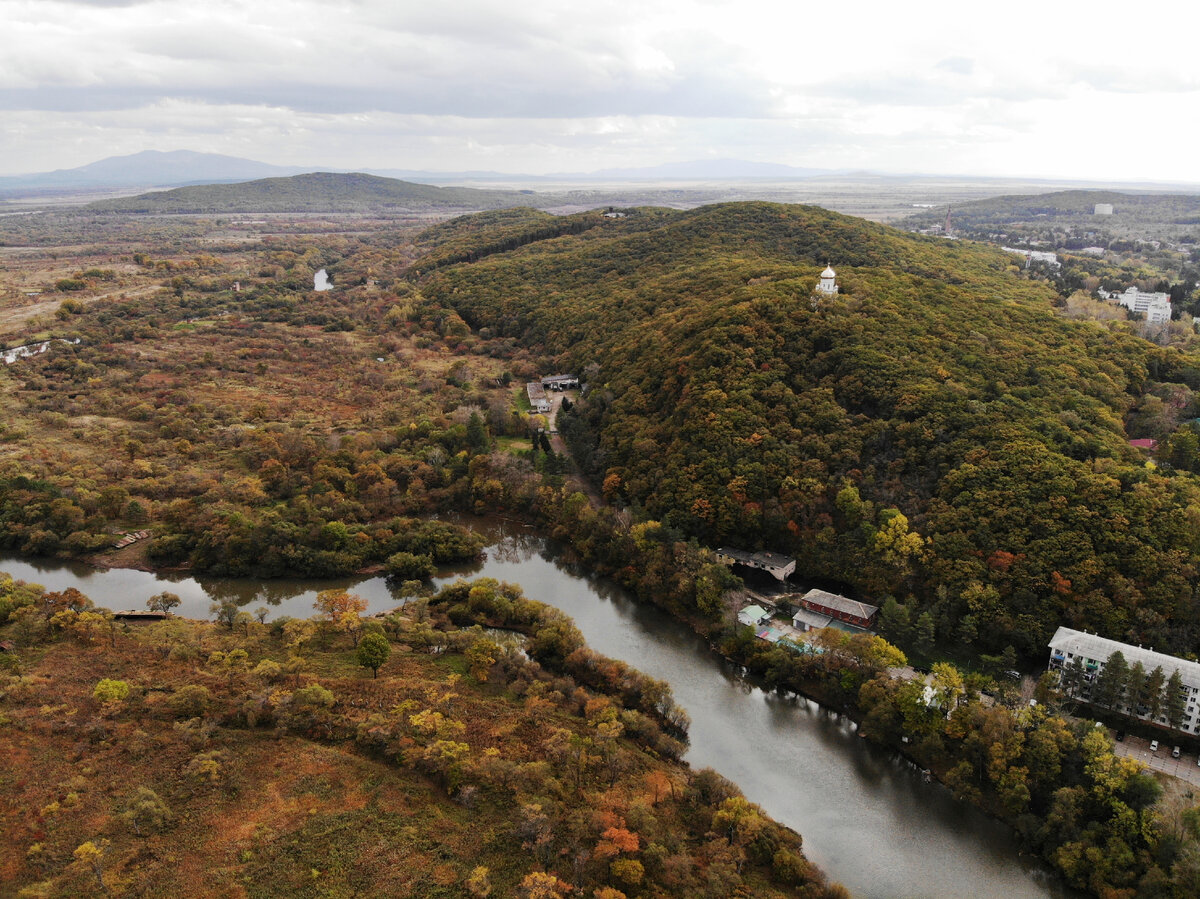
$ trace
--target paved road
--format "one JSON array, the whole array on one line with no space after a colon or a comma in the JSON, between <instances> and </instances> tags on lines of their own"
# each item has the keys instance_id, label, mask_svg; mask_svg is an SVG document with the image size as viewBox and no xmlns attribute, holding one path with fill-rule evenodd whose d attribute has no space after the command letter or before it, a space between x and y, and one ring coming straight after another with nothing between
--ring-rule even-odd
<instances>
[{"instance_id":1,"label":"paved road","mask_svg":"<svg viewBox=\"0 0 1200 899\"><path fill-rule=\"evenodd\" d=\"M1178 759L1172 758L1171 753L1174 744L1166 740L1159 740L1159 750L1152 754L1149 750L1149 741L1129 734L1125 740L1114 744L1116 754L1130 757L1140 760L1152 769L1194 784L1200 785L1200 768L1197 764L1196 754L1185 753Z\"/></svg>"}]
</instances>

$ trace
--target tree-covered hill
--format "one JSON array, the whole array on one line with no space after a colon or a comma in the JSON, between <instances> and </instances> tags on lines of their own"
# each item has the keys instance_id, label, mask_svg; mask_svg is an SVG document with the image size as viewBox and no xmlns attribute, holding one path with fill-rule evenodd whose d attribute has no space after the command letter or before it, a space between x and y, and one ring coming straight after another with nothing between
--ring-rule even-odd
<instances>
[{"instance_id":1,"label":"tree-covered hill","mask_svg":"<svg viewBox=\"0 0 1200 899\"><path fill-rule=\"evenodd\" d=\"M1018 247L1057 251L1071 255L1087 248L1088 253L1064 261L1068 269L1058 274L1074 289L1089 275L1120 289L1135 281L1154 289L1171 290L1173 303L1188 298L1200 274L1200 194L1144 194L1088 190L1073 190L1047 194L1000 196L952 207L951 227L955 236ZM948 211L942 206L920 212L896 223L905 229L941 231ZM1097 204L1112 205L1112 214L1095 215ZM1081 278L1071 279L1069 271L1076 268Z\"/></svg>"},{"instance_id":2,"label":"tree-covered hill","mask_svg":"<svg viewBox=\"0 0 1200 899\"><path fill-rule=\"evenodd\" d=\"M1200 194L1144 194L1109 191L1077 190L1046 194L993 197L956 206L950 212L954 236L1017 248L1058 252L1060 265L1043 269L1064 296L1081 289L1091 293L1098 287L1120 291L1133 284L1145 289L1168 292L1176 312L1200 314ZM948 210L944 206L922 211L897 223L908 230L941 232ZM1112 215L1096 215L1097 204L1112 205Z\"/></svg>"},{"instance_id":3,"label":"tree-covered hill","mask_svg":"<svg viewBox=\"0 0 1200 899\"><path fill-rule=\"evenodd\" d=\"M1139 225L1200 225L1200 194L1148 194L1093 190L1071 190L1037 195L1009 195L974 201L952 207L952 228L956 230L1029 223L1036 219L1048 220L1053 224L1086 224L1093 232L1105 228L1135 227ZM916 213L900 225L944 223L946 206ZM1095 215L1095 207L1099 204L1113 205L1112 215Z\"/></svg>"},{"instance_id":4,"label":"tree-covered hill","mask_svg":"<svg viewBox=\"0 0 1200 899\"><path fill-rule=\"evenodd\" d=\"M877 603L895 595L904 605L890 617L916 621L941 639L996 651L1008 645L1035 656L1061 622L1175 650L1197 649L1196 579L1200 564L1200 488L1188 473L1151 468L1129 444L1153 399L1171 421L1189 416L1200 372L1196 359L1151 345L1122 330L1060 319L1050 287L1024 279L1009 255L981 246L912 235L814 208L754 203L713 206L685 212L638 210L615 220L593 214L559 221L556 233L522 235L511 217L493 230L470 218L433 237L435 266L418 260L426 298L452 308L478 332L517 340L561 369L592 370L591 388L577 412L560 420L581 461L609 498L710 544L730 542L794 553L805 575L842 581ZM836 266L842 293L815 301L813 288L826 261ZM454 258L438 257L450 239Z\"/></svg>"},{"instance_id":5,"label":"tree-covered hill","mask_svg":"<svg viewBox=\"0 0 1200 899\"><path fill-rule=\"evenodd\" d=\"M269 178L241 183L192 186L89 204L86 208L96 212L183 214L250 212L354 212L386 210L420 211L442 209L467 211L503 207L541 205L545 200L527 192L438 187L364 174L313 173L289 177Z\"/></svg>"}]
</instances>

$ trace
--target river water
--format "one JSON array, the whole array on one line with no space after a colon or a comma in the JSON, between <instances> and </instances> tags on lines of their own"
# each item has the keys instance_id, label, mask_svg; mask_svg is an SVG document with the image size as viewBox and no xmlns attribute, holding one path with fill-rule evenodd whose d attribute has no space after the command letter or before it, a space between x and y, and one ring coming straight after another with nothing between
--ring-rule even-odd
<instances>
[{"instance_id":1,"label":"river water","mask_svg":"<svg viewBox=\"0 0 1200 899\"><path fill-rule=\"evenodd\" d=\"M1019 855L1008 829L963 804L954 802L940 784L926 784L911 765L857 737L853 724L802 698L765 692L718 655L684 625L653 607L634 602L628 594L569 565L535 532L511 521L470 522L490 539L486 561L441 572L438 585L463 577L485 576L520 584L528 597L559 607L572 616L591 647L669 682L676 698L691 716L691 744L685 759L694 767L711 767L739 785L748 798L803 835L807 855L861 899L961 899L967 897L1018 899L1068 896L1044 869ZM142 608L151 594L167 589L181 596L180 615L207 618L212 598L232 598L252 609L267 604L272 616L311 616L317 590L343 586L366 598L371 612L390 609L398 603L384 578L350 578L326 581L181 578L127 570L98 571L67 563L32 562L0 554L0 570L57 591L74 586L102 605L115 609Z\"/></svg>"}]
</instances>

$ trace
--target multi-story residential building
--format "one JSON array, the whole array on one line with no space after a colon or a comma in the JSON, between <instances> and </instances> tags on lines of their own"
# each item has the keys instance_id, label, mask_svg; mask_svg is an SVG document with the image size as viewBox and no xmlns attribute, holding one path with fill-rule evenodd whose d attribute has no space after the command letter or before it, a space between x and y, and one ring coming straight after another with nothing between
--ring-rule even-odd
<instances>
[{"instance_id":1,"label":"multi-story residential building","mask_svg":"<svg viewBox=\"0 0 1200 899\"><path fill-rule=\"evenodd\" d=\"M1080 674L1079 697L1088 700L1094 699L1092 692L1111 657L1119 650L1128 666L1132 667L1140 663L1146 675L1151 675L1158 668L1162 669L1165 685L1174 673L1179 673L1182 705L1178 730L1190 734L1200 733L1200 663L1186 660L1156 651L1060 626L1049 643L1050 653L1049 669L1061 672L1069 666L1076 666ZM1165 699L1157 715L1152 718L1148 707L1137 703L1136 699L1122 692L1115 699L1113 709L1170 728Z\"/></svg>"},{"instance_id":2,"label":"multi-story residential building","mask_svg":"<svg viewBox=\"0 0 1200 899\"><path fill-rule=\"evenodd\" d=\"M1148 292L1139 290L1136 286L1131 286L1122 293L1113 292L1105 295L1107 299L1114 300L1120 305L1132 312L1143 315L1147 322L1153 324L1165 324L1171 320L1172 311L1169 294L1162 292Z\"/></svg>"}]
</instances>

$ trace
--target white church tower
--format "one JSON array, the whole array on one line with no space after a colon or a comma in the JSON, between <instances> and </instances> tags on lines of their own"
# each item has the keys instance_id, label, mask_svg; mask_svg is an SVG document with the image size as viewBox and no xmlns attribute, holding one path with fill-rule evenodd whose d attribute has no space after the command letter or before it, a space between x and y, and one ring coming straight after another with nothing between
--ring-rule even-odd
<instances>
[{"instance_id":1,"label":"white church tower","mask_svg":"<svg viewBox=\"0 0 1200 899\"><path fill-rule=\"evenodd\" d=\"M832 267L828 265L821 274L819 282L816 287L816 291L827 296L837 295L839 289L836 280L836 274Z\"/></svg>"}]
</instances>

